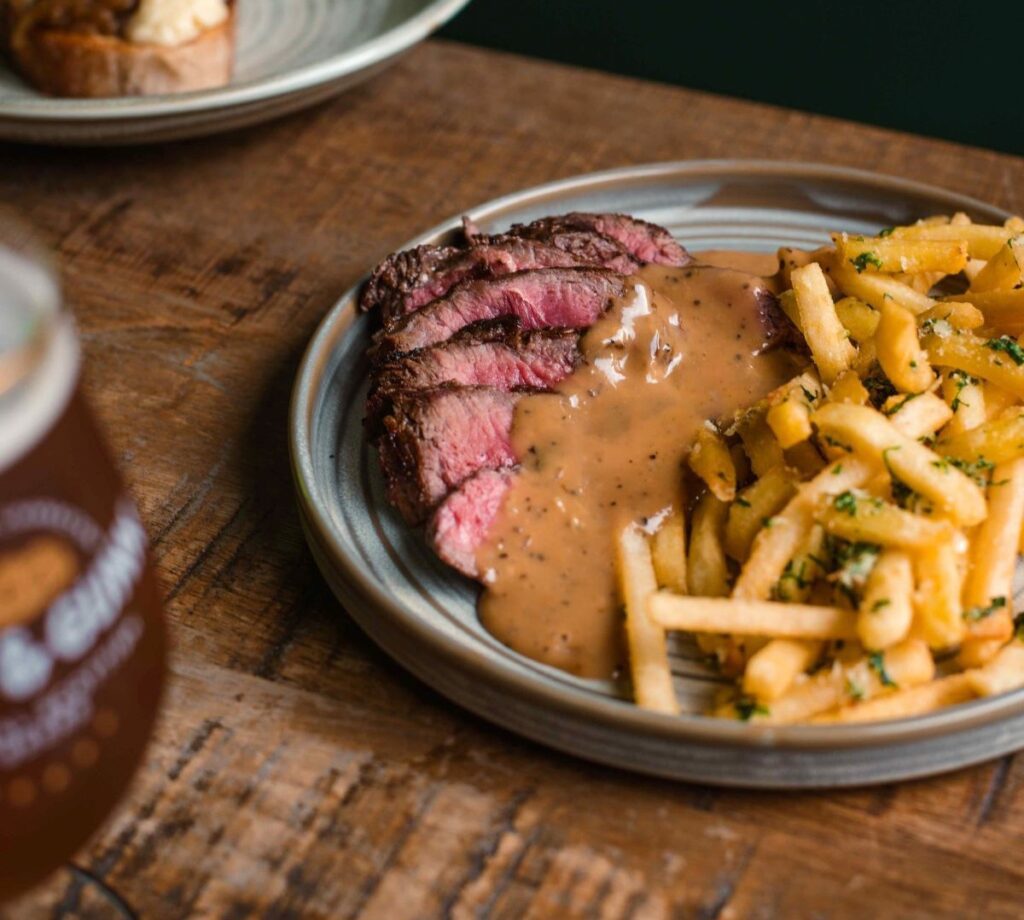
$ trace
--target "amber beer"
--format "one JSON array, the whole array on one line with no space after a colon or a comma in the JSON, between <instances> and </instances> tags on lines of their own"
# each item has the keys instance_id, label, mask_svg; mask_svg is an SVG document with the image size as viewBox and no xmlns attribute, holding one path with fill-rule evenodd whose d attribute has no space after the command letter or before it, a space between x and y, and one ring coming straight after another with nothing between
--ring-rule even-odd
<instances>
[{"instance_id":1,"label":"amber beer","mask_svg":"<svg viewBox=\"0 0 1024 920\"><path fill-rule=\"evenodd\" d=\"M0 902L24 891L66 861L103 822L125 790L140 761L158 706L165 673L165 634L159 599L148 561L146 539L133 502L125 491L79 389L79 344L70 315L62 309L55 279L39 262L14 249L0 246Z\"/></svg>"}]
</instances>

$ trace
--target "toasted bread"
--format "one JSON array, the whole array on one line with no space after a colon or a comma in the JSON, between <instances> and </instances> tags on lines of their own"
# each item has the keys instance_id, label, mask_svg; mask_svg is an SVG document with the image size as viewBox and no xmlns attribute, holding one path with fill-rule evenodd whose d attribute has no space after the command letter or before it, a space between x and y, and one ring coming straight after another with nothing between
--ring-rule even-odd
<instances>
[{"instance_id":1,"label":"toasted bread","mask_svg":"<svg viewBox=\"0 0 1024 920\"><path fill-rule=\"evenodd\" d=\"M70 97L101 97L168 94L206 89L224 85L229 81L233 69L235 10L232 2L225 21L202 32L194 39L179 45L163 45L133 42L120 37L51 28L14 29L9 40L9 53L16 67L37 88L52 95Z\"/></svg>"}]
</instances>

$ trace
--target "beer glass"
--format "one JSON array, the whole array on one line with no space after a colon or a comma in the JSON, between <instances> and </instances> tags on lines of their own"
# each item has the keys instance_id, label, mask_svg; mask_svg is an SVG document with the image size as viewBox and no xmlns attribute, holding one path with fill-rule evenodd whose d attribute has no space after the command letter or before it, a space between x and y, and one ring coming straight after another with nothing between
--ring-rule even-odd
<instances>
[{"instance_id":1,"label":"beer glass","mask_svg":"<svg viewBox=\"0 0 1024 920\"><path fill-rule=\"evenodd\" d=\"M161 608L136 507L125 491L81 391L79 341L70 312L63 307L55 275L19 226L0 214L0 903L23 891L61 865L102 824L124 792L142 756L156 714L165 675L166 640Z\"/></svg>"}]
</instances>

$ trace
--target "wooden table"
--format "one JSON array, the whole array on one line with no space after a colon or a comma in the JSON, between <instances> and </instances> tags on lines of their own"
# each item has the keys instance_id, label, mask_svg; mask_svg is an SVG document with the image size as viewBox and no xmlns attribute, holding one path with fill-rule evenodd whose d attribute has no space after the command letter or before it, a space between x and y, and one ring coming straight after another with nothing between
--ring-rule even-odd
<instances>
[{"instance_id":1,"label":"wooden table","mask_svg":"<svg viewBox=\"0 0 1024 920\"><path fill-rule=\"evenodd\" d=\"M355 628L316 572L298 528L286 451L286 412L292 380L306 342L325 311L374 261L413 234L460 209L524 186L598 168L680 158L761 157L845 164L926 180L1024 212L1024 160L671 88L431 41L383 76L322 108L240 133L149 150L0 149L0 194L37 226L58 254L85 340L87 386L142 508L161 570L176 647L170 693L147 763L125 805L76 861L85 874L63 874L22 905L22 914L109 916L113 909L94 876L143 917L571 917L1012 917L1024 911L1024 760L1012 757L938 779L864 790L813 794L769 794L711 789L640 778L550 752L476 720L403 673Z\"/></svg>"}]
</instances>

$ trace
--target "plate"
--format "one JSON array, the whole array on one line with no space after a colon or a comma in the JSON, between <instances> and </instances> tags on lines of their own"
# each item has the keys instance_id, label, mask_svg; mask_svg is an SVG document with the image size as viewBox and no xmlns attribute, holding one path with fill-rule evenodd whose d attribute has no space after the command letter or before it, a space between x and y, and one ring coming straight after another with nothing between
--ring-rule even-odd
<instances>
[{"instance_id":1,"label":"plate","mask_svg":"<svg viewBox=\"0 0 1024 920\"><path fill-rule=\"evenodd\" d=\"M8 69L0 67L0 140L66 144L125 144L179 139L214 133L261 122L318 103L371 76L449 20L467 4L469 0L238 0L236 75L227 87L198 92L172 95L91 100L54 98L38 93Z\"/></svg>"},{"instance_id":2,"label":"plate","mask_svg":"<svg viewBox=\"0 0 1024 920\"><path fill-rule=\"evenodd\" d=\"M374 320L355 311L355 287L328 313L312 339L296 380L290 422L290 445L298 502L309 545L323 574L350 615L391 656L426 683L478 715L539 742L594 761L658 776L723 785L782 788L861 785L933 774L989 759L1024 746L1024 690L911 719L855 726L761 726L692 715L673 717L636 709L613 682L580 679L522 657L496 641L479 624L475 610L476 586L436 560L419 533L407 527L385 501L375 453L362 436L361 421L367 382L365 353ZM511 224L571 210L622 211L663 225L691 250L730 249L773 251L782 244L811 248L828 241L829 229L864 233L931 214L963 210L978 220L1002 222L1008 214L982 202L909 181L841 168L772 162L716 161L660 164L598 173L534 188L473 208L469 215L487 232L497 232ZM683 643L672 649L672 667L680 699L691 705L707 696L716 679ZM440 241L459 226L458 216L406 244Z\"/></svg>"}]
</instances>

